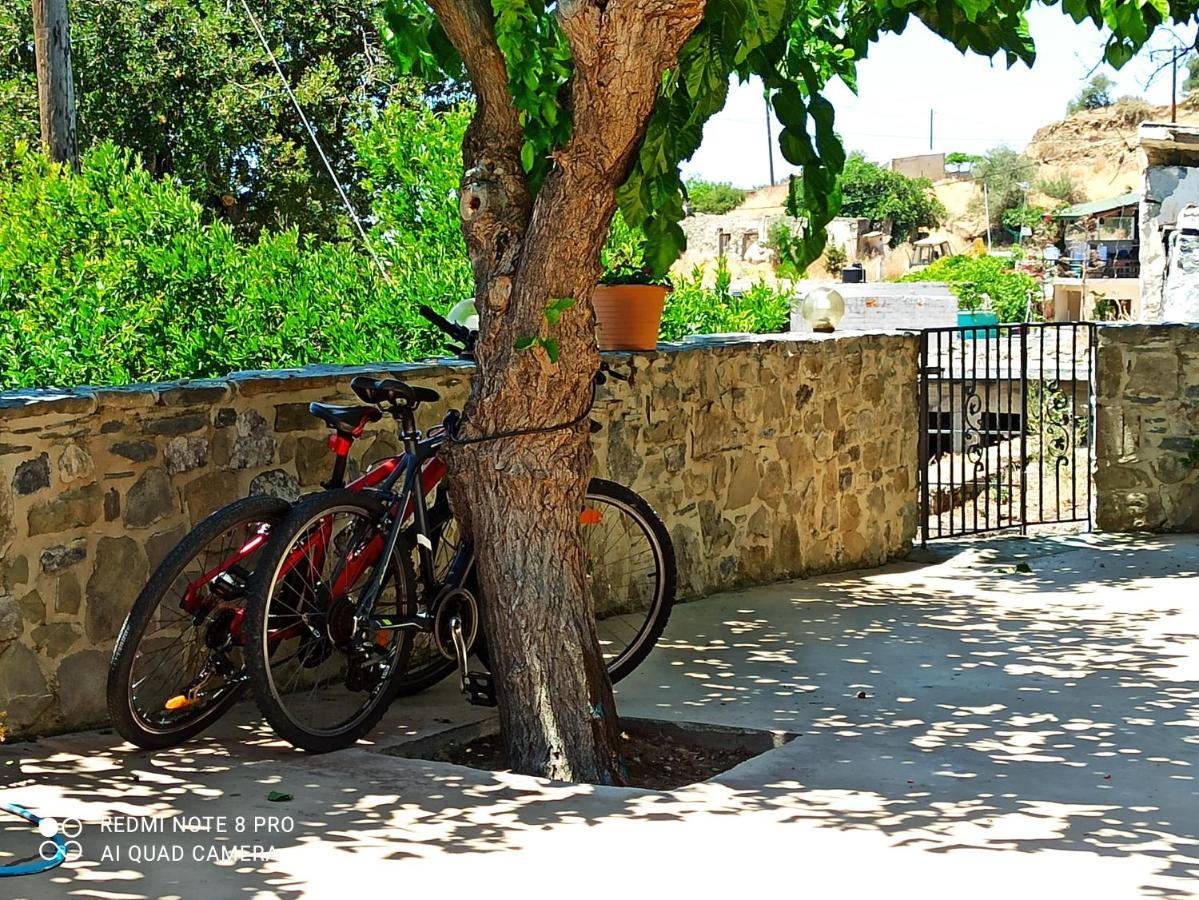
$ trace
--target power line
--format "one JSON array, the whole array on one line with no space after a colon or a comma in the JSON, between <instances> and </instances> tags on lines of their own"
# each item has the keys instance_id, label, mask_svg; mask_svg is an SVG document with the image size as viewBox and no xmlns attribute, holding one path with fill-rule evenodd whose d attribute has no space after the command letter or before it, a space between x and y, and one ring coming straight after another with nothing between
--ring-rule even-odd
<instances>
[{"instance_id":1,"label":"power line","mask_svg":"<svg viewBox=\"0 0 1199 900\"><path fill-rule=\"evenodd\" d=\"M241 0L241 4L279 78L281 83L334 185L338 194L361 238L365 248L388 285L394 287L389 274L371 244L360 217L348 197L308 118L305 114L283 71L279 62L272 50L263 31L246 0Z\"/></svg>"}]
</instances>

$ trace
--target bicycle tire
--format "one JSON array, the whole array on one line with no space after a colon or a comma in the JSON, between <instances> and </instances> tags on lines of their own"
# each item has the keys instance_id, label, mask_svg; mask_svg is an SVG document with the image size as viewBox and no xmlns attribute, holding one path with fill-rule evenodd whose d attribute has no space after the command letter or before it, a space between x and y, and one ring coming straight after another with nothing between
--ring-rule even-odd
<instances>
[{"instance_id":1,"label":"bicycle tire","mask_svg":"<svg viewBox=\"0 0 1199 900\"><path fill-rule=\"evenodd\" d=\"M626 677L639 666L653 649L668 623L672 611L677 589L677 563L671 538L663 522L647 501L627 487L604 479L594 478L588 484L587 498L595 498L622 507L640 527L654 550L660 574L659 592L643 623L627 646L606 664L611 681L615 683ZM476 643L475 653L484 665L490 667L485 639L481 634Z\"/></svg>"},{"instance_id":2,"label":"bicycle tire","mask_svg":"<svg viewBox=\"0 0 1199 900\"><path fill-rule=\"evenodd\" d=\"M647 501L626 486L603 479L594 478L589 482L587 496L599 498L623 507L644 531L655 553L660 575L660 582L658 594L636 636L607 666L611 680L614 684L626 677L639 666L653 649L668 623L672 611L677 590L677 564L672 541L664 523Z\"/></svg>"},{"instance_id":3,"label":"bicycle tire","mask_svg":"<svg viewBox=\"0 0 1199 900\"><path fill-rule=\"evenodd\" d=\"M377 724L394 698L399 676L404 671L412 644L410 633L403 629L394 633L400 644L397 654L373 700L345 727L337 730L315 731L296 722L280 697L270 665L269 615L274 586L293 541L319 520L340 510L354 509L380 522L386 517L386 505L373 493L336 489L310 496L294 506L289 516L275 530L265 553L256 569L248 591L245 643L245 655L251 690L259 709L277 734L297 748L313 753L325 753L351 746ZM396 581L398 614L411 616L415 609L415 580L412 570L410 549L402 534L392 557L391 577Z\"/></svg>"},{"instance_id":4,"label":"bicycle tire","mask_svg":"<svg viewBox=\"0 0 1199 900\"><path fill-rule=\"evenodd\" d=\"M181 743L201 732L222 716L244 691L244 681L213 703L196 710L195 714L177 716L173 728L148 722L135 707L132 682L134 665L147 630L175 582L212 542L243 524L248 526L261 522L277 526L292 508L286 501L266 496L255 496L239 500L211 514L185 536L160 563L139 594L119 633L110 662L106 687L107 709L114 728L122 737L144 749L161 749Z\"/></svg>"}]
</instances>

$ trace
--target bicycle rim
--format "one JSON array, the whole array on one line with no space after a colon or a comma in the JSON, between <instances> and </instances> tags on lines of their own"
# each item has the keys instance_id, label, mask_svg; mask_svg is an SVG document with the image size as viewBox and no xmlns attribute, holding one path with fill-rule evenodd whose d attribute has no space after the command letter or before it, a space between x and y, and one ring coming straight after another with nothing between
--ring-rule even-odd
<instances>
[{"instance_id":1,"label":"bicycle rim","mask_svg":"<svg viewBox=\"0 0 1199 900\"><path fill-rule=\"evenodd\" d=\"M637 656L645 645L657 639L653 627L662 608L667 588L663 567L664 551L658 538L636 509L616 497L589 491L580 520L586 557L587 576L601 652L610 673L619 670L625 662Z\"/></svg>"},{"instance_id":2,"label":"bicycle rim","mask_svg":"<svg viewBox=\"0 0 1199 900\"><path fill-rule=\"evenodd\" d=\"M368 560L370 542L383 539L376 513L358 506L348 504L325 509L298 529L279 555L266 598L265 630L254 637L261 642L266 663L266 686L283 716L303 734L318 737L341 737L361 729L389 699L388 692L397 669L403 667L410 638L406 631L379 631L364 658L350 651L353 609L375 572L374 561ZM394 565L385 580L374 609L375 616L410 616L411 584Z\"/></svg>"}]
</instances>

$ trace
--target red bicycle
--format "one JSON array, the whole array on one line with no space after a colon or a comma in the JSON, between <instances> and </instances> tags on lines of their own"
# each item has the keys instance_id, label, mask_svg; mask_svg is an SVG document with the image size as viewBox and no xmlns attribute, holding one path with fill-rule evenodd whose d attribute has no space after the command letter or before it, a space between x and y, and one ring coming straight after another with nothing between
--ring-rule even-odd
<instances>
[{"instance_id":1,"label":"red bicycle","mask_svg":"<svg viewBox=\"0 0 1199 900\"><path fill-rule=\"evenodd\" d=\"M120 735L144 748L161 748L184 741L211 725L240 697L252 679L260 706L275 729L296 745L317 751L346 746L371 728L394 697L426 689L456 669L472 702L495 702L487 674L467 672L466 659L473 650L486 662L485 643L478 638L478 594L473 550L453 519L443 484L445 469L439 455L455 416L421 436L413 417L418 404L436 399L435 392L390 379L355 378L351 387L369 406L310 405L311 412L331 427L332 472L325 490L294 505L272 497L246 497L213 514L188 534L158 567L139 596L118 637L109 671L107 707ZM644 500L621 485L593 478L579 519L588 554L589 581L602 647L614 682L631 672L651 650L669 618L676 587L675 557L666 527ZM382 461L346 485L345 478L352 443L386 412L398 421L405 452ZM422 306L421 312L471 353L475 334Z\"/></svg>"}]
</instances>

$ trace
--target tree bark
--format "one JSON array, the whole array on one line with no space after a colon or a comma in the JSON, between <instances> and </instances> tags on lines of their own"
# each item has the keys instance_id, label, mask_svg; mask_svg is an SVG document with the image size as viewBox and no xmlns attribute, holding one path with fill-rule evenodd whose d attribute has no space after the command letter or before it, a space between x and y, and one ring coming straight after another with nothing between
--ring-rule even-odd
<instances>
[{"instance_id":1,"label":"tree bark","mask_svg":"<svg viewBox=\"0 0 1199 900\"><path fill-rule=\"evenodd\" d=\"M522 132L506 88L506 68L495 42L490 6L482 0L430 0L447 34L462 56L476 90L478 108L464 145L465 172L460 197L464 231L474 271L480 324L476 374L464 417L463 443L452 447L448 461L454 505L474 537L484 595L483 621L499 700L502 732L514 770L565 780L620 783L622 770L617 751L619 721L598 643L585 573L579 518L592 465L586 419L569 427L480 440L513 431L550 428L577 420L587 407L598 362L591 295L600 271L600 254L615 207L615 191L628 174L644 133L663 72L702 17L703 1L571 0L559 5L559 21L571 45L576 69L570 85L573 132L568 144L554 153L554 167L532 200L519 163ZM554 365L542 349L515 350L519 337L554 337L561 351ZM547 303L568 296L576 301L551 332L543 316Z\"/></svg>"},{"instance_id":2,"label":"tree bark","mask_svg":"<svg viewBox=\"0 0 1199 900\"><path fill-rule=\"evenodd\" d=\"M71 47L67 5L67 0L33 0L33 15L41 140L50 158L57 162L65 162L78 169L75 102L71 61Z\"/></svg>"}]
</instances>

